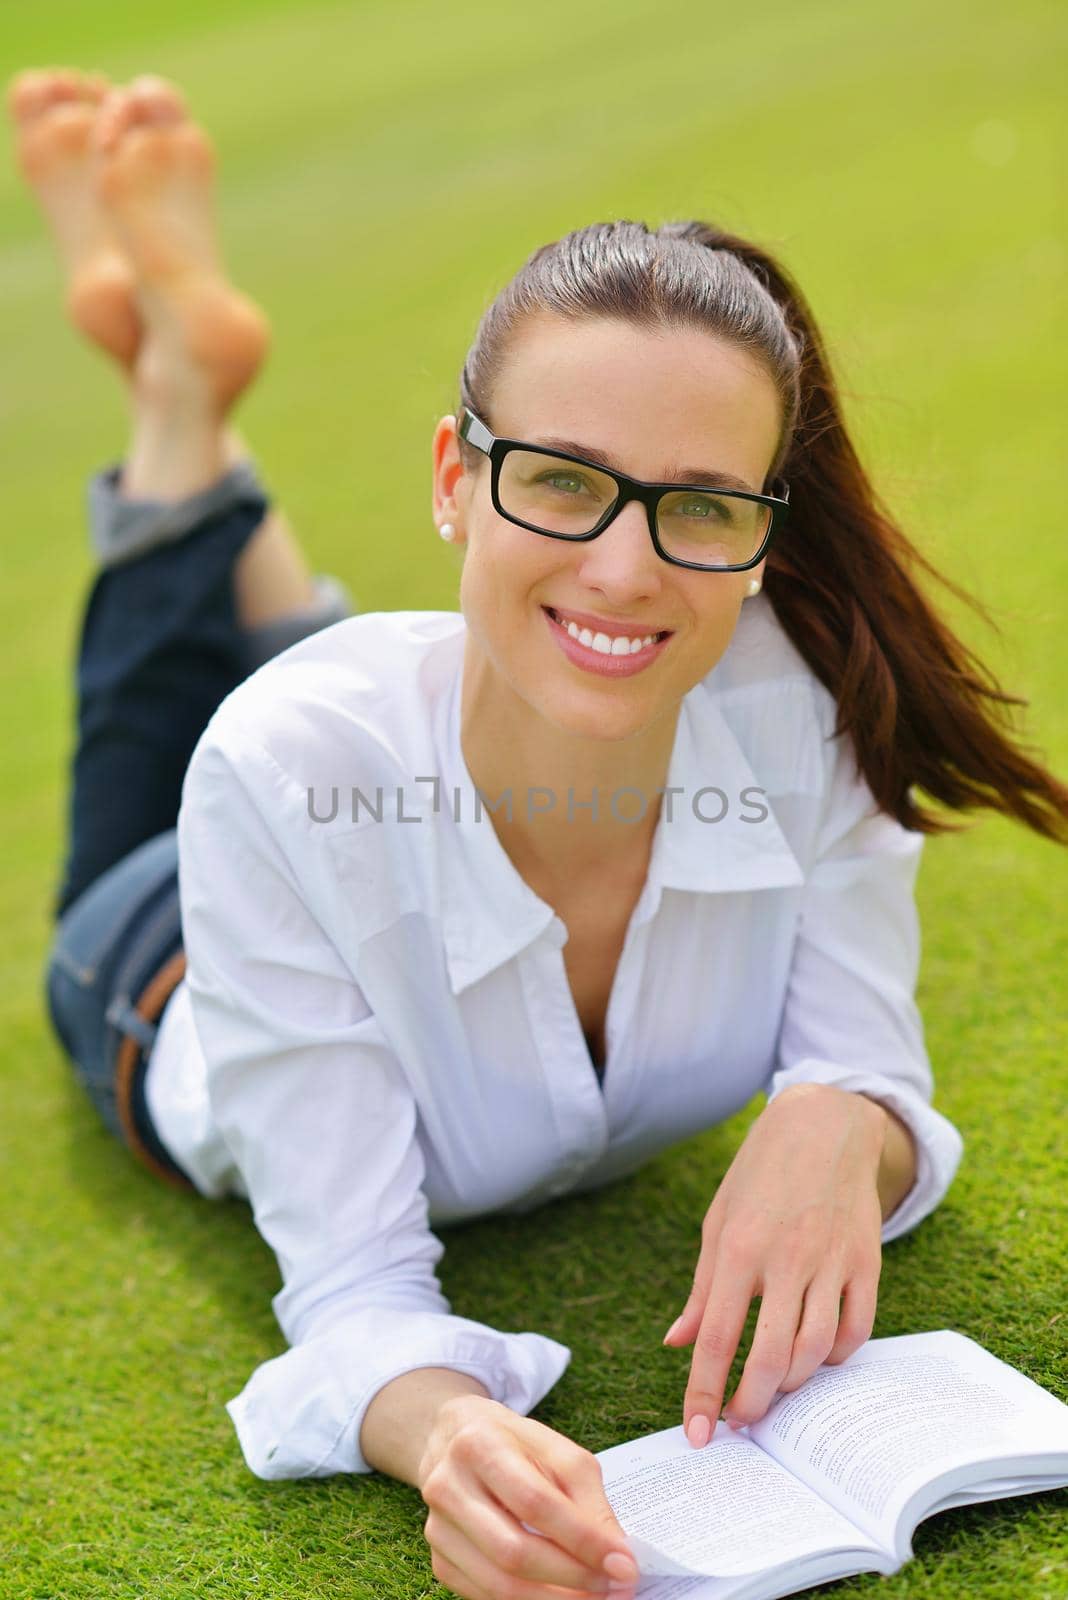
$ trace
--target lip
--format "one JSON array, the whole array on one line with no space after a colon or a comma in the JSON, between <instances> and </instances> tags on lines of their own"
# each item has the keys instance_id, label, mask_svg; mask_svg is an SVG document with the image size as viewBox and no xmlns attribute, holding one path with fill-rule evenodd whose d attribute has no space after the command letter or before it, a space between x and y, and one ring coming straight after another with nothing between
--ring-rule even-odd
<instances>
[{"instance_id":1,"label":"lip","mask_svg":"<svg viewBox=\"0 0 1068 1600\"><path fill-rule=\"evenodd\" d=\"M566 621L573 621L581 628L588 628L593 632L604 632L610 639L620 636L635 637L644 637L650 634L667 633L672 631L653 627L636 621L632 622L609 621L583 612L567 610ZM556 611L558 615L564 615L561 608L542 607L543 609Z\"/></svg>"},{"instance_id":2,"label":"lip","mask_svg":"<svg viewBox=\"0 0 1068 1600\"><path fill-rule=\"evenodd\" d=\"M568 660L585 671L608 677L626 677L642 671L653 662L667 645L671 637L670 633L632 654L614 656L596 652L570 636L566 628L550 614L549 608L542 607L551 635Z\"/></svg>"}]
</instances>

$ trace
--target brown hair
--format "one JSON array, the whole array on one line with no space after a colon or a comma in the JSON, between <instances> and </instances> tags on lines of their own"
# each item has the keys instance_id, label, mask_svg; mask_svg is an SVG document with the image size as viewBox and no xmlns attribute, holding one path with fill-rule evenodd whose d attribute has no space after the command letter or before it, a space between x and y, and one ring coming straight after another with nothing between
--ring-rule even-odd
<instances>
[{"instance_id":1,"label":"brown hair","mask_svg":"<svg viewBox=\"0 0 1068 1600\"><path fill-rule=\"evenodd\" d=\"M784 631L837 703L836 734L851 734L858 765L880 808L916 832L960 831L935 811L920 808L910 791L913 784L955 812L986 807L1016 818L1047 838L1068 844L1068 788L1016 743L1005 708L1029 703L1004 691L992 674L938 616L912 575L918 567L994 624L984 606L931 566L882 506L848 436L833 375L812 313L790 276L761 248L701 221L669 222L650 232L644 223L623 220L588 225L538 249L488 306L460 376L460 401L489 422L496 381L517 330L526 318L546 312L574 320L612 316L646 328L696 326L755 353L769 370L782 399L783 426L768 482L781 475L790 483L790 517L769 551L763 585ZM473 473L486 458L461 440L461 458Z\"/></svg>"}]
</instances>

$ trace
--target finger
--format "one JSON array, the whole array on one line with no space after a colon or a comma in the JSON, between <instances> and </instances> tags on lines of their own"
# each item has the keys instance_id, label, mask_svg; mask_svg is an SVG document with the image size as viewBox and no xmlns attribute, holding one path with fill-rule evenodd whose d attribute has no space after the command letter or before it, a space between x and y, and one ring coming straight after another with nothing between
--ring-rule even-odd
<instances>
[{"instance_id":1,"label":"finger","mask_svg":"<svg viewBox=\"0 0 1068 1600\"><path fill-rule=\"evenodd\" d=\"M469 1438L457 1436L453 1448L460 1473L469 1475L461 1490L466 1497L495 1502L509 1515L504 1546L499 1537L501 1523L494 1524L487 1542L479 1540L483 1555L506 1569L515 1556L510 1544L521 1538L527 1564L516 1569L523 1578L539 1573L545 1581L569 1584L579 1575L585 1588L592 1587L599 1576L604 1576L604 1560L610 1553L627 1551L626 1537L605 1497L599 1463L590 1454L547 1428L538 1431L536 1460L509 1440L502 1449L499 1438L473 1433ZM518 1525L537 1530L533 1534Z\"/></svg>"},{"instance_id":2,"label":"finger","mask_svg":"<svg viewBox=\"0 0 1068 1600\"><path fill-rule=\"evenodd\" d=\"M631 1551L627 1535L607 1498L601 1465L592 1453L552 1429L546 1429L538 1445L538 1465L553 1475L563 1498L551 1504L548 1525L528 1516L522 1519L543 1532L600 1575L604 1574L606 1561L610 1561L613 1578L638 1581L638 1564Z\"/></svg>"},{"instance_id":3,"label":"finger","mask_svg":"<svg viewBox=\"0 0 1068 1600\"><path fill-rule=\"evenodd\" d=\"M552 1594L564 1600L568 1597L589 1596L597 1580L588 1574L581 1584L556 1587L555 1581L532 1578L516 1570L520 1557L498 1563L484 1553L461 1527L447 1519L437 1518L431 1512L425 1531L436 1557L432 1568L443 1581L450 1581L438 1567L439 1562L461 1574L459 1592L465 1596L480 1597L484 1595L490 1600L500 1600L506 1595L511 1600L546 1600L546 1581L552 1582ZM530 1534L523 1534L522 1539L545 1544ZM606 1578L601 1592L608 1592Z\"/></svg>"},{"instance_id":4,"label":"finger","mask_svg":"<svg viewBox=\"0 0 1068 1600\"><path fill-rule=\"evenodd\" d=\"M458 1567L438 1550L433 1548L431 1566L434 1576L452 1592L463 1600L495 1600L492 1592L474 1583L468 1574Z\"/></svg>"},{"instance_id":5,"label":"finger","mask_svg":"<svg viewBox=\"0 0 1068 1600\"><path fill-rule=\"evenodd\" d=\"M834 1344L838 1330L842 1293L841 1274L829 1272L815 1277L806 1290L801 1321L795 1337L790 1367L778 1387L783 1393L793 1391L808 1379L826 1359Z\"/></svg>"},{"instance_id":6,"label":"finger","mask_svg":"<svg viewBox=\"0 0 1068 1600\"><path fill-rule=\"evenodd\" d=\"M801 1320L804 1285L798 1278L770 1280L762 1295L761 1307L751 1347L738 1386L727 1407L727 1420L740 1425L757 1421L764 1416L790 1366L794 1344Z\"/></svg>"},{"instance_id":7,"label":"finger","mask_svg":"<svg viewBox=\"0 0 1068 1600\"><path fill-rule=\"evenodd\" d=\"M560 1549L534 1520L525 1518L536 1531L522 1527L515 1515L466 1469L454 1479L454 1511L450 1514L438 1498L425 1524L425 1536L469 1576L499 1597L504 1579L510 1585L526 1582L536 1588L549 1584L586 1593L599 1583L607 1591L607 1577Z\"/></svg>"},{"instance_id":8,"label":"finger","mask_svg":"<svg viewBox=\"0 0 1068 1600\"><path fill-rule=\"evenodd\" d=\"M829 1364L838 1364L859 1349L871 1336L876 1314L878 1285L881 1269L881 1257L875 1267L857 1273L847 1282L835 1340L831 1350L824 1360Z\"/></svg>"},{"instance_id":9,"label":"finger","mask_svg":"<svg viewBox=\"0 0 1068 1600\"><path fill-rule=\"evenodd\" d=\"M710 1209L702 1224L702 1243L689 1295L681 1313L664 1337L663 1342L674 1347L688 1344L696 1337L709 1297L715 1273L719 1226Z\"/></svg>"},{"instance_id":10,"label":"finger","mask_svg":"<svg viewBox=\"0 0 1068 1600\"><path fill-rule=\"evenodd\" d=\"M720 1269L714 1278L697 1335L689 1381L684 1399L684 1429L693 1444L707 1442L701 1437L703 1430L691 1433L691 1424L697 1416L708 1419L710 1436L718 1420L728 1375L736 1352L756 1286L750 1277L733 1272L730 1278Z\"/></svg>"}]
</instances>

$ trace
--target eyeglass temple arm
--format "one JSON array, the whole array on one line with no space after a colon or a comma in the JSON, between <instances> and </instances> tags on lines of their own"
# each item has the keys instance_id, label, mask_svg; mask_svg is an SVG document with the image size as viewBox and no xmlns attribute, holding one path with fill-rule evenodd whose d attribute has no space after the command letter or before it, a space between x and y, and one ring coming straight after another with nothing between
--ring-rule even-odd
<instances>
[{"instance_id":1,"label":"eyeglass temple arm","mask_svg":"<svg viewBox=\"0 0 1068 1600\"><path fill-rule=\"evenodd\" d=\"M468 408L464 407L464 414L458 430L460 437L466 440L476 448L488 454L494 441L494 436L490 431Z\"/></svg>"}]
</instances>

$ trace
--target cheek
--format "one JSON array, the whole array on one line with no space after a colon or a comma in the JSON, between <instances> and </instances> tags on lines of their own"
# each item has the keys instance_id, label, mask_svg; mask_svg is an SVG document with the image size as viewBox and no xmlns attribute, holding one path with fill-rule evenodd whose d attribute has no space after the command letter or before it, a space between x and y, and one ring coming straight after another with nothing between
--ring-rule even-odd
<instances>
[{"instance_id":1,"label":"cheek","mask_svg":"<svg viewBox=\"0 0 1068 1600\"><path fill-rule=\"evenodd\" d=\"M729 647L742 614L744 587L735 592L732 584L731 590L723 593L715 607L710 610L706 607L705 622L700 634L703 655L707 660L708 664L705 670L710 670L719 660ZM739 575L745 583L748 575Z\"/></svg>"},{"instance_id":2,"label":"cheek","mask_svg":"<svg viewBox=\"0 0 1068 1600\"><path fill-rule=\"evenodd\" d=\"M473 631L487 643L492 639L505 649L513 634L516 608L529 591L531 578L527 570L530 552L526 544L514 542L505 530L508 526L490 512L470 528L465 548L459 588L460 607Z\"/></svg>"},{"instance_id":3,"label":"cheek","mask_svg":"<svg viewBox=\"0 0 1068 1600\"><path fill-rule=\"evenodd\" d=\"M546 595L552 590L554 574L562 568L562 559L555 548L557 542L543 538L497 517L491 510L486 517L480 519L469 540L466 563L476 570L478 591L487 601L492 599L495 611L510 612L536 607L535 595Z\"/></svg>"}]
</instances>

